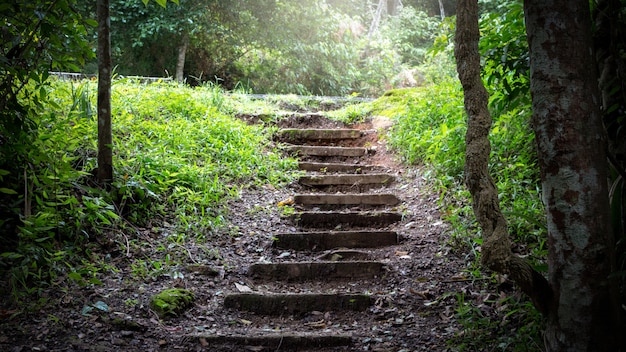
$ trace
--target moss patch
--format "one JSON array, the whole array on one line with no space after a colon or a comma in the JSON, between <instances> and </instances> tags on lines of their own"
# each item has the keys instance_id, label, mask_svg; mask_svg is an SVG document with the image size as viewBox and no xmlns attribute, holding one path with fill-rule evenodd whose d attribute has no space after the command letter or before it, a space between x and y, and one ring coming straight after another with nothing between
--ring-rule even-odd
<instances>
[{"instance_id":1,"label":"moss patch","mask_svg":"<svg viewBox=\"0 0 626 352\"><path fill-rule=\"evenodd\" d=\"M172 316L176 316L190 306L194 299L194 295L191 291L183 289L167 289L151 297L150 307L162 318Z\"/></svg>"}]
</instances>

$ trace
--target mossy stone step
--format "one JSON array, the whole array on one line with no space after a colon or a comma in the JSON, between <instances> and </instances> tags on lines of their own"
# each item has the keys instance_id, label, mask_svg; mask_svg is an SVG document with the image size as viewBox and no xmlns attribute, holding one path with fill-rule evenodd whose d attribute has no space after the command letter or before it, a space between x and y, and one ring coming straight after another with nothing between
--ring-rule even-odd
<instances>
[{"instance_id":1,"label":"mossy stone step","mask_svg":"<svg viewBox=\"0 0 626 352\"><path fill-rule=\"evenodd\" d=\"M224 305L226 308L235 309L252 312L265 315L284 315L301 314L314 311L363 311L373 304L374 301L370 295L360 294L313 293L284 294L268 293L233 293L225 296Z\"/></svg>"},{"instance_id":2,"label":"mossy stone step","mask_svg":"<svg viewBox=\"0 0 626 352\"><path fill-rule=\"evenodd\" d=\"M373 261L320 261L316 262L299 262L277 263L257 263L250 266L247 272L252 278L281 281L327 279L359 279L380 277L384 273L385 267L384 263Z\"/></svg>"},{"instance_id":3,"label":"mossy stone step","mask_svg":"<svg viewBox=\"0 0 626 352\"><path fill-rule=\"evenodd\" d=\"M362 185L366 184L371 185L386 185L392 183L396 178L392 175L381 173L375 174L347 174L325 175L317 175L303 176L299 178L299 183L308 186L320 186L343 185Z\"/></svg>"},{"instance_id":4,"label":"mossy stone step","mask_svg":"<svg viewBox=\"0 0 626 352\"><path fill-rule=\"evenodd\" d=\"M378 225L381 226L393 224L402 220L402 214L397 212L385 212L381 211L361 212L344 212L322 211L313 212L307 211L294 214L294 219L297 225L304 227L309 227L320 228L324 227L329 228L335 228L340 225L365 227Z\"/></svg>"},{"instance_id":5,"label":"mossy stone step","mask_svg":"<svg viewBox=\"0 0 626 352\"><path fill-rule=\"evenodd\" d=\"M296 204L307 205L385 205L392 206L397 204L401 201L393 194L380 194L374 193L370 194L364 193L366 194L298 194L294 196L294 201Z\"/></svg>"},{"instance_id":6,"label":"mossy stone step","mask_svg":"<svg viewBox=\"0 0 626 352\"><path fill-rule=\"evenodd\" d=\"M383 169L382 167L373 165L361 165L357 164L337 163L306 162L299 162L298 165L299 169L304 171L323 172L335 172L358 173L364 173Z\"/></svg>"},{"instance_id":7,"label":"mossy stone step","mask_svg":"<svg viewBox=\"0 0 626 352\"><path fill-rule=\"evenodd\" d=\"M362 137L362 131L355 129L283 129L279 131L279 138L284 141L292 142L310 140L332 140L355 139Z\"/></svg>"},{"instance_id":8,"label":"mossy stone step","mask_svg":"<svg viewBox=\"0 0 626 352\"><path fill-rule=\"evenodd\" d=\"M222 334L210 335L199 333L187 337L197 340L199 345L205 345L211 349L215 350L242 351L249 349L255 351L263 351L296 350L300 351L314 349L349 346L353 343L352 336L344 334L335 334L308 332L296 333L268 333L265 331L251 329L244 334Z\"/></svg>"},{"instance_id":9,"label":"mossy stone step","mask_svg":"<svg viewBox=\"0 0 626 352\"><path fill-rule=\"evenodd\" d=\"M329 157L333 156L344 157L358 157L366 155L368 152L368 148L356 147L345 147L323 146L288 146L287 150L293 153L298 154L302 156L327 156Z\"/></svg>"},{"instance_id":10,"label":"mossy stone step","mask_svg":"<svg viewBox=\"0 0 626 352\"><path fill-rule=\"evenodd\" d=\"M399 240L397 233L392 231L330 231L326 232L306 232L286 233L276 234L273 245L278 248L297 250L309 250L320 251L338 248L373 248L394 245L398 244Z\"/></svg>"}]
</instances>

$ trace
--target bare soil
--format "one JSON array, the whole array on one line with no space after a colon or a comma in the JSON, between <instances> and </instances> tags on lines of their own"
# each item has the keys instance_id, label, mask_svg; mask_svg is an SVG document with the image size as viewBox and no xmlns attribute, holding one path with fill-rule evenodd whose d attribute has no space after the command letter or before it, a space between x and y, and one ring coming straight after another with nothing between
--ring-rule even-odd
<instances>
[{"instance_id":1,"label":"bare soil","mask_svg":"<svg viewBox=\"0 0 626 352\"><path fill-rule=\"evenodd\" d=\"M272 245L274 234L300 231L278 203L304 190L297 182L279 189L269 185L244 189L238 199L230 201L225 216L229 225L203 244L191 241L177 243L167 240L174 229L165 222L155 220L154 226L122 234L111 233L109 239L99 239L101 245L93 249L93 259L108 264L113 269L98 275L103 284L80 287L63 278L43 293L40 302L27 302L19 308L5 303L0 306L0 350L9 351L261 351L261 346L215 345L209 337L224 334L261 335L268 332L308 332L312 334L347 333L353 337L354 343L350 347L316 348L317 351L437 351L456 350L447 346L447 341L462 329L455 320L456 293L476 290L473 283L464 277L465 259L448 246L447 225L440 217L437 204L438 195L432 190L420 167L404 167L387 148L381 132L388 126L384 120L374 120L356 127L377 132L366 135L366 144L376 152L370 159L357 162L379 165L398 178L388 188L369 190L396 194L402 202L391 209L403 212L403 220L386 228L398 232L402 241L397 245L375 249L360 250L366 257L384 261L386 273L377 279L347 280L321 280L301 282L272 282L250 279L246 270L253 263L314 260L330 252L279 250ZM223 308L224 295L248 289L258 292L321 292L368 293L374 298L375 304L363 312L317 311L299 315L265 316ZM149 307L150 297L161 290L174 287L187 288L195 294L194 304L180 316L161 319ZM137 279L137 267L130 266L134 259L141 258L163 261L168 253L180 257L183 264L157 274ZM316 118L313 126L310 119L296 117L282 121L280 127L341 127L338 123ZM143 244L141 248L120 250L119 243L126 244L135 240Z\"/></svg>"}]
</instances>

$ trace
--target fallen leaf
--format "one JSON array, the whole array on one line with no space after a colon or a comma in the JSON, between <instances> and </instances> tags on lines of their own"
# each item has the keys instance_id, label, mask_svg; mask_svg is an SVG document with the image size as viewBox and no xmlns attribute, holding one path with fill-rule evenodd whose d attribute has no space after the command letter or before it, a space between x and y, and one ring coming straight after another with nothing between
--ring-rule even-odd
<instances>
[{"instance_id":1,"label":"fallen leaf","mask_svg":"<svg viewBox=\"0 0 626 352\"><path fill-rule=\"evenodd\" d=\"M93 307L105 312L108 312L109 310L109 308L107 304L102 301L98 301L93 304Z\"/></svg>"},{"instance_id":2,"label":"fallen leaf","mask_svg":"<svg viewBox=\"0 0 626 352\"><path fill-rule=\"evenodd\" d=\"M235 284L235 285L238 291L241 292L253 292L253 290L249 287L248 286L236 283Z\"/></svg>"},{"instance_id":3,"label":"fallen leaf","mask_svg":"<svg viewBox=\"0 0 626 352\"><path fill-rule=\"evenodd\" d=\"M412 288L411 287L409 291L413 294L423 299L428 299L431 295L429 291L427 290L422 291L418 291Z\"/></svg>"},{"instance_id":4,"label":"fallen leaf","mask_svg":"<svg viewBox=\"0 0 626 352\"><path fill-rule=\"evenodd\" d=\"M244 325L251 325L252 323L253 322L245 319L240 319L240 323L242 323Z\"/></svg>"},{"instance_id":5,"label":"fallen leaf","mask_svg":"<svg viewBox=\"0 0 626 352\"><path fill-rule=\"evenodd\" d=\"M462 273L458 273L460 274L452 275L454 276L450 277L450 281L463 281L467 280L467 276Z\"/></svg>"},{"instance_id":6,"label":"fallen leaf","mask_svg":"<svg viewBox=\"0 0 626 352\"><path fill-rule=\"evenodd\" d=\"M287 205L293 205L295 201L294 200L291 196L290 198L284 200L277 203L277 206L280 207Z\"/></svg>"},{"instance_id":7,"label":"fallen leaf","mask_svg":"<svg viewBox=\"0 0 626 352\"><path fill-rule=\"evenodd\" d=\"M406 251L397 251L396 250L395 255L400 257L404 256L408 256L408 252Z\"/></svg>"},{"instance_id":8,"label":"fallen leaf","mask_svg":"<svg viewBox=\"0 0 626 352\"><path fill-rule=\"evenodd\" d=\"M319 320L321 321L318 321L306 323L303 325L310 327L318 329L322 329L326 328L326 324L324 320Z\"/></svg>"},{"instance_id":9,"label":"fallen leaf","mask_svg":"<svg viewBox=\"0 0 626 352\"><path fill-rule=\"evenodd\" d=\"M205 337L200 337L199 339L201 346L206 347L210 344L208 342Z\"/></svg>"}]
</instances>

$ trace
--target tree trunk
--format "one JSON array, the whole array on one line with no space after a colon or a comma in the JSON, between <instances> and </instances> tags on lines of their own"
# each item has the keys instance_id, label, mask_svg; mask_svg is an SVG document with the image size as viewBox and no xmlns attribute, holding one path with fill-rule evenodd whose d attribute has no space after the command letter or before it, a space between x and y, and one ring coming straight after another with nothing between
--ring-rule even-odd
<instances>
[{"instance_id":1,"label":"tree trunk","mask_svg":"<svg viewBox=\"0 0 626 352\"><path fill-rule=\"evenodd\" d=\"M401 1L399 0L387 0L387 14L390 16L396 16L398 13L400 9L401 5Z\"/></svg>"},{"instance_id":2,"label":"tree trunk","mask_svg":"<svg viewBox=\"0 0 626 352\"><path fill-rule=\"evenodd\" d=\"M547 351L617 351L618 325L620 307L616 303L609 277L612 268L614 240L611 235L607 180L606 145L600 110L601 99L593 56L589 4L588 0L525 0L525 16L530 53L533 124L537 141L544 202L546 206L549 236L549 281L554 293L548 312L545 339Z\"/></svg>"},{"instance_id":3,"label":"tree trunk","mask_svg":"<svg viewBox=\"0 0 626 352\"><path fill-rule=\"evenodd\" d=\"M97 100L98 116L98 158L97 177L99 181L106 184L110 182L113 178L112 145L111 114L111 65L110 22L109 0L97 0L98 40L97 57L98 55L98 96Z\"/></svg>"},{"instance_id":4,"label":"tree trunk","mask_svg":"<svg viewBox=\"0 0 626 352\"><path fill-rule=\"evenodd\" d=\"M444 5L442 0L438 0L440 12L441 19L444 20L446 16L445 13Z\"/></svg>"},{"instance_id":5,"label":"tree trunk","mask_svg":"<svg viewBox=\"0 0 626 352\"><path fill-rule=\"evenodd\" d=\"M176 68L176 72L175 76L177 82L183 82L184 78L184 68L185 64L186 52L188 48L189 42L189 38L187 34L183 34L182 42L178 49L178 56Z\"/></svg>"},{"instance_id":6,"label":"tree trunk","mask_svg":"<svg viewBox=\"0 0 626 352\"><path fill-rule=\"evenodd\" d=\"M480 58L478 48L479 37L477 0L457 0L457 11L455 54L458 74L464 90L464 102L468 117L468 126L466 136L465 182L471 194L474 213L483 232L482 261L483 265L494 271L507 274L529 296L540 311L545 312L552 294L546 279L532 268L529 263L512 253L506 220L499 207L497 188L488 171L490 144L488 137L492 121L488 108L488 94L482 82L480 74Z\"/></svg>"},{"instance_id":7,"label":"tree trunk","mask_svg":"<svg viewBox=\"0 0 626 352\"><path fill-rule=\"evenodd\" d=\"M379 0L379 2L373 17L368 33L368 40L371 40L371 37L377 32L386 7L386 1L388 0Z\"/></svg>"}]
</instances>

